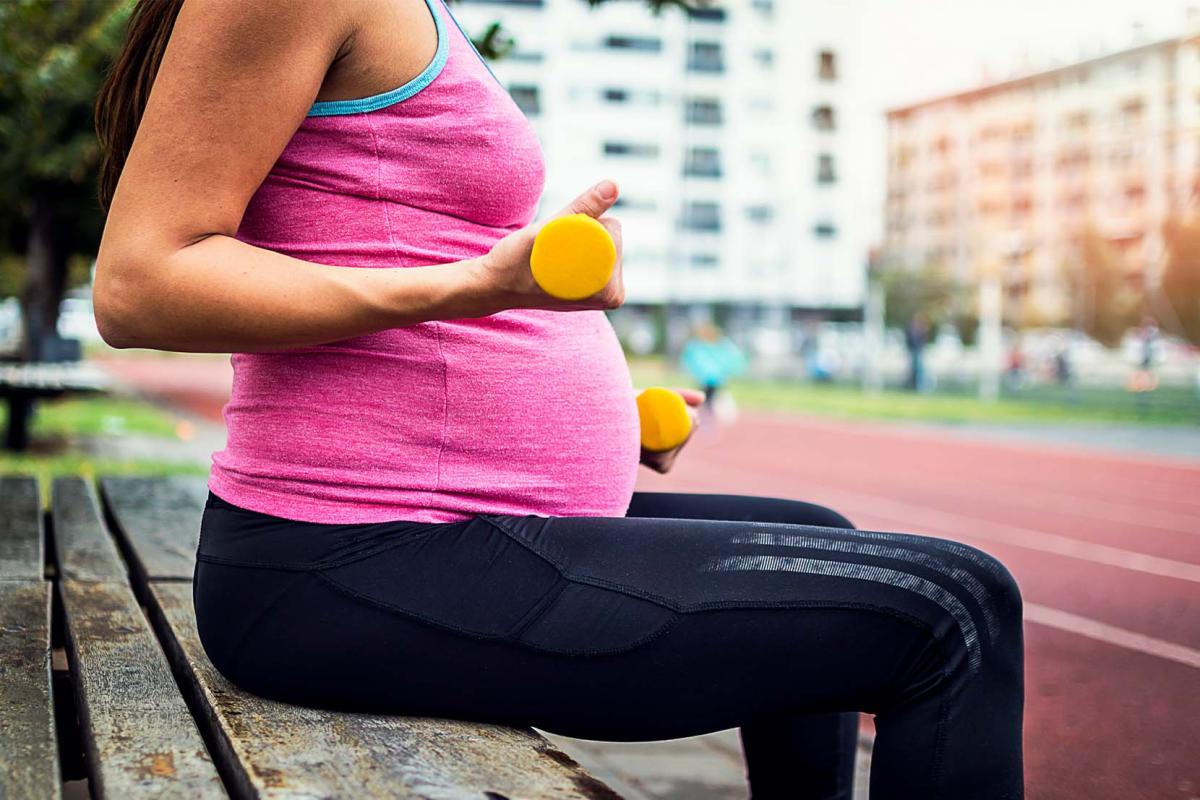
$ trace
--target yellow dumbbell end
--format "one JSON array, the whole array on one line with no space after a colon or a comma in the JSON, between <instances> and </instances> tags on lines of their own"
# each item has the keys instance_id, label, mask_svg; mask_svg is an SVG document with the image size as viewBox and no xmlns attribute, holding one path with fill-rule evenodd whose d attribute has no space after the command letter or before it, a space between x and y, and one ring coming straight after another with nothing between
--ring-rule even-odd
<instances>
[{"instance_id":1,"label":"yellow dumbbell end","mask_svg":"<svg viewBox=\"0 0 1200 800\"><path fill-rule=\"evenodd\" d=\"M598 293L610 281L616 260L616 248L611 236L601 223L588 215L580 213L556 218L548 222L539 230L533 245L530 262L534 279L546 294L564 300L580 300Z\"/></svg>"},{"instance_id":2,"label":"yellow dumbbell end","mask_svg":"<svg viewBox=\"0 0 1200 800\"><path fill-rule=\"evenodd\" d=\"M678 392L662 387L649 387L637 395L637 404L640 420L641 446L648 451L659 452L671 450L683 444L690 434L692 425L686 402Z\"/></svg>"}]
</instances>

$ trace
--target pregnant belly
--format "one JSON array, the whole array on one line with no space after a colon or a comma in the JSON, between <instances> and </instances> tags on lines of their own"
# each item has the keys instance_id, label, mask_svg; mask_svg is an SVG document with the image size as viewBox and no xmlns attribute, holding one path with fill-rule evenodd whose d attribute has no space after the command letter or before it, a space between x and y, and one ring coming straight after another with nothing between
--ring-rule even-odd
<instances>
[{"instance_id":1,"label":"pregnant belly","mask_svg":"<svg viewBox=\"0 0 1200 800\"><path fill-rule=\"evenodd\" d=\"M439 472L439 491L462 498L484 499L499 513L529 513L545 515L623 516L633 490L639 453L637 415L628 369L615 334L602 312L511 311L481 320L440 323L443 353L446 363L446 428Z\"/></svg>"}]
</instances>

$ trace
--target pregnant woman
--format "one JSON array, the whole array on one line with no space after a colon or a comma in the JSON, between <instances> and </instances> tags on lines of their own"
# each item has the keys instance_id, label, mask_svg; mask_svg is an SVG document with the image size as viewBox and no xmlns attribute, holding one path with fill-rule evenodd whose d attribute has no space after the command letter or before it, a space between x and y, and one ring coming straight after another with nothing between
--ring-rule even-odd
<instances>
[{"instance_id":1,"label":"pregnant woman","mask_svg":"<svg viewBox=\"0 0 1200 800\"><path fill-rule=\"evenodd\" d=\"M214 454L193 589L203 646L220 672L248 691L294 703L529 725L574 737L648 741L740 727L754 798L849 798L856 711L876 714L872 798L1019 798L1022 793L1022 649L1020 593L1008 571L991 557L954 541L857 530L833 511L805 503L764 497L633 492L639 460L664 471L676 454L640 454L634 393L621 350L603 311L623 302L621 272L598 295L578 303L559 302L538 290L528 267L545 170L536 134L439 0L142 0L99 102L98 126L106 157L100 196L109 213L93 287L98 325L112 346L233 354L233 396L224 410L229 444ZM602 180L562 211L598 217L620 247L613 182Z\"/></svg>"}]
</instances>

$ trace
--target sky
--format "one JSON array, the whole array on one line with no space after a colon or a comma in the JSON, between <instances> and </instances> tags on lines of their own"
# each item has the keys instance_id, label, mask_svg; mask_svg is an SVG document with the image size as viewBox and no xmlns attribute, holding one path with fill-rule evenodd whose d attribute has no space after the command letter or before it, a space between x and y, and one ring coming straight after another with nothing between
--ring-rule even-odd
<instances>
[{"instance_id":1,"label":"sky","mask_svg":"<svg viewBox=\"0 0 1200 800\"><path fill-rule=\"evenodd\" d=\"M1128 47L1133 41L1134 23L1141 23L1145 42L1180 34L1187 28L1187 9L1195 8L1200 21L1200 0L849 0L863 9L858 22L866 84L863 88L871 103L884 108L983 83L985 75L994 80L1037 70Z\"/></svg>"}]
</instances>

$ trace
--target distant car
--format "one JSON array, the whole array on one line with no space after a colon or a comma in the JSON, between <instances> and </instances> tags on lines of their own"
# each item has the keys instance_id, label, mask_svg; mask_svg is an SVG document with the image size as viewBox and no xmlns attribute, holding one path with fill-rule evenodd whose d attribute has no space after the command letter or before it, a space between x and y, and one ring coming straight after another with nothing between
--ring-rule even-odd
<instances>
[{"instance_id":1,"label":"distant car","mask_svg":"<svg viewBox=\"0 0 1200 800\"><path fill-rule=\"evenodd\" d=\"M14 296L0 300L0 355L13 355L20 349L21 341L21 315L19 301Z\"/></svg>"},{"instance_id":2,"label":"distant car","mask_svg":"<svg viewBox=\"0 0 1200 800\"><path fill-rule=\"evenodd\" d=\"M60 313L57 325L58 334L65 338L72 338L87 342L102 341L96 324L92 302L90 297L65 297L60 304Z\"/></svg>"}]
</instances>

